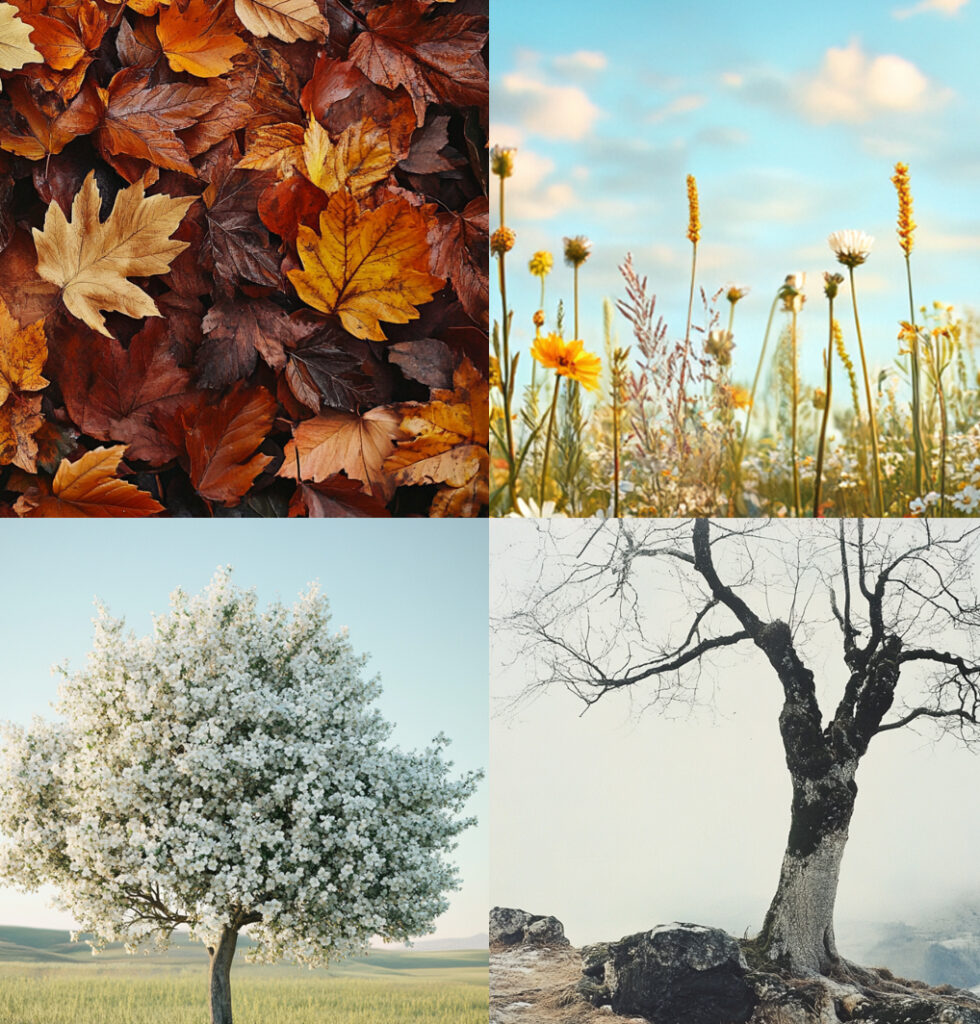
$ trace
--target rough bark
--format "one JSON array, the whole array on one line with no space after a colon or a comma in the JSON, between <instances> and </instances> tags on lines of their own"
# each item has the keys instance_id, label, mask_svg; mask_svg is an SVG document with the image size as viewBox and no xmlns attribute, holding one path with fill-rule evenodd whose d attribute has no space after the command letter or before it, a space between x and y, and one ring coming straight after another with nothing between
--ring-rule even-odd
<instances>
[{"instance_id":1,"label":"rough bark","mask_svg":"<svg viewBox=\"0 0 980 1024\"><path fill-rule=\"evenodd\" d=\"M791 826L777 890L766 917L761 937L763 949L767 956L798 975L826 974L839 960L834 938L833 919L840 868L856 794L852 765L835 767L821 779L795 777Z\"/></svg>"},{"instance_id":2,"label":"rough bark","mask_svg":"<svg viewBox=\"0 0 980 1024\"><path fill-rule=\"evenodd\" d=\"M238 933L236 929L225 928L216 947L209 947L210 964L209 979L210 1001L210 1024L232 1024L232 1010L230 980L230 972L237 942Z\"/></svg>"}]
</instances>

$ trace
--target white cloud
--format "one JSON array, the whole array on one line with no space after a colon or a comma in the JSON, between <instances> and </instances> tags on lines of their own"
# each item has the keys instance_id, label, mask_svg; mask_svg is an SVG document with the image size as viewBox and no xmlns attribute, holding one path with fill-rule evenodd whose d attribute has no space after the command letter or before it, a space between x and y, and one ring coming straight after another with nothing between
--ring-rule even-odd
<instances>
[{"instance_id":1,"label":"white cloud","mask_svg":"<svg viewBox=\"0 0 980 1024\"><path fill-rule=\"evenodd\" d=\"M813 120L823 123L833 121L864 122L881 113L916 112L935 108L947 102L953 93L932 82L911 62L896 55L873 55L866 53L855 39L845 48L830 47L826 52L819 71L801 84L800 100L805 111Z\"/></svg>"},{"instance_id":2,"label":"white cloud","mask_svg":"<svg viewBox=\"0 0 980 1024\"><path fill-rule=\"evenodd\" d=\"M648 123L660 123L668 118L692 112L704 106L707 101L705 95L687 94L676 97L654 111L647 118Z\"/></svg>"},{"instance_id":3,"label":"white cloud","mask_svg":"<svg viewBox=\"0 0 980 1024\"><path fill-rule=\"evenodd\" d=\"M507 182L507 207L508 221L513 224L529 221L548 220L576 206L578 201L574 188L567 182L552 180L556 167L555 161L528 148L520 148L515 157L515 173Z\"/></svg>"},{"instance_id":4,"label":"white cloud","mask_svg":"<svg viewBox=\"0 0 980 1024\"><path fill-rule=\"evenodd\" d=\"M909 8L900 8L892 11L893 17L900 19L904 19L920 13L937 12L945 16L953 16L962 8L966 6L969 0L921 0L923 1Z\"/></svg>"},{"instance_id":5,"label":"white cloud","mask_svg":"<svg viewBox=\"0 0 980 1024\"><path fill-rule=\"evenodd\" d=\"M721 76L721 80L724 85L730 88L735 89L741 88L745 80L743 74L736 72L724 72Z\"/></svg>"},{"instance_id":6,"label":"white cloud","mask_svg":"<svg viewBox=\"0 0 980 1024\"><path fill-rule=\"evenodd\" d=\"M556 69L563 72L572 74L581 73L594 73L605 69L608 62L604 53L597 51L579 50L572 54L560 55L554 58L553 64Z\"/></svg>"},{"instance_id":7,"label":"white cloud","mask_svg":"<svg viewBox=\"0 0 980 1024\"><path fill-rule=\"evenodd\" d=\"M500 87L495 96L498 109L504 111L506 116L518 119L522 128L529 133L548 139L580 140L588 136L601 112L582 89L575 86L562 86L551 84L529 71L513 71L502 76Z\"/></svg>"},{"instance_id":8,"label":"white cloud","mask_svg":"<svg viewBox=\"0 0 980 1024\"><path fill-rule=\"evenodd\" d=\"M491 145L513 148L522 146L525 137L522 129L512 124L499 122L490 122L489 137Z\"/></svg>"}]
</instances>

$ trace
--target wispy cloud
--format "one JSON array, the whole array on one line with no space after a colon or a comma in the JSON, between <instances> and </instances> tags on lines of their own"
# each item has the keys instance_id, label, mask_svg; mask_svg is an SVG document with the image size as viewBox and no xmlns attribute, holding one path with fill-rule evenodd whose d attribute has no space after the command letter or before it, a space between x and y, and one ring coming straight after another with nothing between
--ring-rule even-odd
<instances>
[{"instance_id":1,"label":"wispy cloud","mask_svg":"<svg viewBox=\"0 0 980 1024\"><path fill-rule=\"evenodd\" d=\"M969 3L969 0L924 0L908 8L899 8L892 11L893 18L904 19L922 13L936 12L948 17L956 14Z\"/></svg>"},{"instance_id":2,"label":"wispy cloud","mask_svg":"<svg viewBox=\"0 0 980 1024\"><path fill-rule=\"evenodd\" d=\"M882 113L907 113L933 109L947 103L953 93L929 79L915 64L895 54L873 55L865 52L856 39L846 47L832 47L827 50L817 73L800 81L799 99L806 116L817 122L824 123L832 121L865 122Z\"/></svg>"},{"instance_id":3,"label":"wispy cloud","mask_svg":"<svg viewBox=\"0 0 980 1024\"><path fill-rule=\"evenodd\" d=\"M554 57L552 63L556 70L569 74L593 73L604 70L608 63L606 55L600 51L580 50L573 53Z\"/></svg>"},{"instance_id":4,"label":"wispy cloud","mask_svg":"<svg viewBox=\"0 0 980 1024\"><path fill-rule=\"evenodd\" d=\"M695 94L687 94L676 97L653 111L647 116L647 121L652 124L659 123L670 118L692 112L704 106L707 101L707 96Z\"/></svg>"}]
</instances>

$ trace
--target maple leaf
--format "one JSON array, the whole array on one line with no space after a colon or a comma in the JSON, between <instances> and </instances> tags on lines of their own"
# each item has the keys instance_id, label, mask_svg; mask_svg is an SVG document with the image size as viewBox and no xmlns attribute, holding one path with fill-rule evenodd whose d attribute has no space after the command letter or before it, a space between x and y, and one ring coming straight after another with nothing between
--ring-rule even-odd
<instances>
[{"instance_id":1,"label":"maple leaf","mask_svg":"<svg viewBox=\"0 0 980 1024\"><path fill-rule=\"evenodd\" d=\"M275 172L280 179L284 179L297 166L303 161L304 128L296 123L277 123L258 127L252 136L245 155L235 167L243 169Z\"/></svg>"},{"instance_id":2,"label":"maple leaf","mask_svg":"<svg viewBox=\"0 0 980 1024\"><path fill-rule=\"evenodd\" d=\"M75 331L60 340L53 359L55 375L71 418L86 434L97 439L126 442L130 457L159 465L175 457L180 451L159 434L154 425L154 416L164 409L174 406L189 387L190 372L180 367L170 350L169 325L162 320L150 320L133 338L125 350L115 339L91 335L88 331Z\"/></svg>"},{"instance_id":3,"label":"maple leaf","mask_svg":"<svg viewBox=\"0 0 980 1024\"><path fill-rule=\"evenodd\" d=\"M355 199L342 191L334 194L319 219L320 234L302 225L298 232L298 250L304 269L287 273L301 299L320 312L338 314L345 329L357 337L385 341L379 320L403 324L418 317L417 304L428 302L444 282L428 272L428 247L425 218L402 197L362 214Z\"/></svg>"},{"instance_id":4,"label":"maple leaf","mask_svg":"<svg viewBox=\"0 0 980 1024\"><path fill-rule=\"evenodd\" d=\"M203 498L232 506L249 490L258 475L273 458L267 455L253 453L263 442L272 425L278 402L263 388L248 389L238 384L217 404L200 409L187 426L186 446L190 462L190 478L197 491Z\"/></svg>"},{"instance_id":5,"label":"maple leaf","mask_svg":"<svg viewBox=\"0 0 980 1024\"><path fill-rule=\"evenodd\" d=\"M398 406L404 417L400 425L404 433L412 436L411 440L399 442L397 449L385 462L384 468L398 484L412 485L443 484L441 500L434 508L457 509L452 514L476 515L487 499L489 420L488 383L465 358L454 376L454 391L433 389L433 401L426 403L403 403Z\"/></svg>"},{"instance_id":6,"label":"maple leaf","mask_svg":"<svg viewBox=\"0 0 980 1024\"><path fill-rule=\"evenodd\" d=\"M90 172L72 203L71 221L67 221L58 203L49 204L42 230L32 229L38 256L37 274L61 288L61 296L67 309L91 328L111 338L99 310L114 310L136 318L161 315L151 297L126 278L130 276L146 276L166 273L172 260L188 243L169 238L196 197L173 198L163 195L145 197L142 181L118 192L112 211L104 223L99 220L101 199L94 172Z\"/></svg>"},{"instance_id":7,"label":"maple leaf","mask_svg":"<svg viewBox=\"0 0 980 1024\"><path fill-rule=\"evenodd\" d=\"M329 27L315 0L235 0L235 10L243 25L256 37L266 37L270 35L290 44L299 40L325 42L329 32Z\"/></svg>"},{"instance_id":8,"label":"maple leaf","mask_svg":"<svg viewBox=\"0 0 980 1024\"><path fill-rule=\"evenodd\" d=\"M29 63L42 61L42 55L31 42L31 28L19 19L17 7L0 1L0 70L16 70Z\"/></svg>"},{"instance_id":9,"label":"maple leaf","mask_svg":"<svg viewBox=\"0 0 980 1024\"><path fill-rule=\"evenodd\" d=\"M31 473L36 472L36 462L38 453L37 434L45 422L41 412L41 397L36 395L14 395L0 407L0 465L12 464Z\"/></svg>"},{"instance_id":10,"label":"maple leaf","mask_svg":"<svg viewBox=\"0 0 980 1024\"><path fill-rule=\"evenodd\" d=\"M104 121L98 133L98 142L106 155L125 156L146 160L157 166L196 176L185 146L175 132L195 125L199 117L212 109L221 100L221 95L203 87L176 83L150 85L152 68L125 68L113 76L106 90L100 90L106 108Z\"/></svg>"},{"instance_id":11,"label":"maple leaf","mask_svg":"<svg viewBox=\"0 0 980 1024\"><path fill-rule=\"evenodd\" d=\"M396 411L383 407L376 407L361 415L339 411L327 411L296 426L293 439L286 445L284 461L278 476L320 482L343 471L349 478L359 481L363 491L387 501L394 491L394 485L382 469L385 460L394 450L394 440L401 436L400 423L402 416Z\"/></svg>"},{"instance_id":12,"label":"maple leaf","mask_svg":"<svg viewBox=\"0 0 980 1024\"><path fill-rule=\"evenodd\" d=\"M248 44L234 33L225 16L222 0L214 5L205 0L191 0L183 10L173 5L161 11L157 28L157 35L171 68L178 72L185 71L198 77L213 78L230 72L232 68L231 58L245 51Z\"/></svg>"},{"instance_id":13,"label":"maple leaf","mask_svg":"<svg viewBox=\"0 0 980 1024\"><path fill-rule=\"evenodd\" d=\"M361 370L369 355L367 344L350 338L338 330L327 328L290 348L283 377L293 396L306 408L316 412L324 405L353 412L359 405L366 404L373 396L372 380Z\"/></svg>"},{"instance_id":14,"label":"maple leaf","mask_svg":"<svg viewBox=\"0 0 980 1024\"><path fill-rule=\"evenodd\" d=\"M388 132L369 119L347 126L335 145L327 132L312 115L304 139L302 170L311 182L328 195L344 189L357 199L368 195L376 183L385 179L397 163L397 158L392 152Z\"/></svg>"},{"instance_id":15,"label":"maple leaf","mask_svg":"<svg viewBox=\"0 0 980 1024\"><path fill-rule=\"evenodd\" d=\"M23 494L14 507L19 515L26 517L75 518L126 517L141 517L154 515L165 510L152 496L135 485L118 478L116 473L126 449L125 444L108 448L97 448L84 454L78 461L71 463L66 459L61 460L48 494L41 489Z\"/></svg>"},{"instance_id":16,"label":"maple leaf","mask_svg":"<svg viewBox=\"0 0 980 1024\"><path fill-rule=\"evenodd\" d=\"M259 216L266 227L287 241L295 244L300 226L311 228L317 224L320 214L325 210L328 200L324 193L313 185L302 175L295 173L284 180L268 187L262 192L257 205Z\"/></svg>"},{"instance_id":17,"label":"maple leaf","mask_svg":"<svg viewBox=\"0 0 980 1024\"><path fill-rule=\"evenodd\" d=\"M350 61L375 83L392 91L403 85L411 96L418 126L424 125L426 106L431 101L464 104L484 104L488 94L487 72L480 53L487 39L486 18L461 14L428 18L428 4L415 0L396 0L389 4L374 8L367 15L368 31L362 33L351 44L348 55Z\"/></svg>"}]
</instances>

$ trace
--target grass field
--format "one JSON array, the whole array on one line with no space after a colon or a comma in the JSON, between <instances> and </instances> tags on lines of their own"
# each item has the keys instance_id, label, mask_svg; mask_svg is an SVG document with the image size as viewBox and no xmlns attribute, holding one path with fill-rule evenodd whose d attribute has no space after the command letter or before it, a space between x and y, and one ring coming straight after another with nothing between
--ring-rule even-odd
<instances>
[{"instance_id":1,"label":"grass field","mask_svg":"<svg viewBox=\"0 0 980 1024\"><path fill-rule=\"evenodd\" d=\"M396 1024L403 1021L431 1024L485 1024L488 1014L487 951L431 952L380 950L365 958L314 972L287 965L252 965L237 959L231 976L236 1024ZM0 1024L187 1024L207 1024L206 982L207 962L202 946L182 940L165 955L130 957L117 948L93 958L87 947L66 943L61 932L0 928Z\"/></svg>"}]
</instances>

